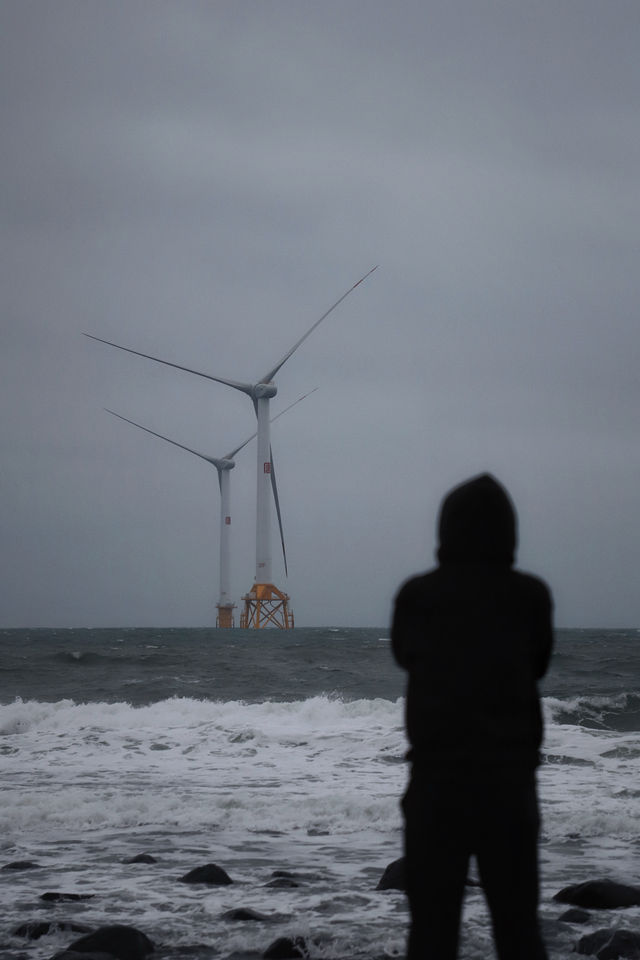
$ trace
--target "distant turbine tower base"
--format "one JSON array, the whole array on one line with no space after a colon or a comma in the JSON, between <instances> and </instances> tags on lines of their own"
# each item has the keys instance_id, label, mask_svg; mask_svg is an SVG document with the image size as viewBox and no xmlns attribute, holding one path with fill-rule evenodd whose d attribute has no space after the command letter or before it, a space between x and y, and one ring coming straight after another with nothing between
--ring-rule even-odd
<instances>
[{"instance_id":1,"label":"distant turbine tower base","mask_svg":"<svg viewBox=\"0 0 640 960\"><path fill-rule=\"evenodd\" d=\"M235 604L221 604L219 603L215 605L217 610L216 621L216 628L225 629L232 629L235 625L233 614L235 608Z\"/></svg>"},{"instance_id":2,"label":"distant turbine tower base","mask_svg":"<svg viewBox=\"0 0 640 960\"><path fill-rule=\"evenodd\" d=\"M255 583L249 592L243 596L244 608L240 616L240 629L259 629L271 626L283 629L292 629L294 625L294 616L289 604L290 597L270 583Z\"/></svg>"}]
</instances>

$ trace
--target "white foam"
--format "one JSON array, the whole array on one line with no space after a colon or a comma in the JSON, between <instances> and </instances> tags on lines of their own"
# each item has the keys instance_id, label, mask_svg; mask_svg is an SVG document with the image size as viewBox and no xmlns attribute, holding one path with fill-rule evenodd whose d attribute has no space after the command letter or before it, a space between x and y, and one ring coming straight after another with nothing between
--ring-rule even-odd
<instances>
[{"instance_id":1,"label":"white foam","mask_svg":"<svg viewBox=\"0 0 640 960\"><path fill-rule=\"evenodd\" d=\"M204 823L235 829L327 831L329 835L343 835L369 829L396 829L399 825L398 802L405 780L402 702L378 699L347 701L321 696L301 701L253 704L176 698L140 708L125 704L17 701L0 707L0 730L5 776L5 802L0 813L0 828L4 836L31 828L40 831L112 823L117 826L179 821L183 827ZM545 830L552 839L577 832L590 836L632 837L638 833L637 797L628 791L630 782L637 782L640 735L554 723L553 715L572 706L548 700L545 749L548 761L540 772L541 795L545 804Z\"/></svg>"},{"instance_id":2,"label":"white foam","mask_svg":"<svg viewBox=\"0 0 640 960\"><path fill-rule=\"evenodd\" d=\"M13 831L87 828L93 824L127 826L145 823L217 824L236 829L323 830L340 834L398 822L397 799L403 787L403 764L387 761L401 758L404 747L401 704L383 700L344 702L322 696L304 701L256 704L208 702L182 698L136 708L126 704L93 704L21 702L0 708L7 793L0 816L0 828L5 836Z\"/></svg>"}]
</instances>

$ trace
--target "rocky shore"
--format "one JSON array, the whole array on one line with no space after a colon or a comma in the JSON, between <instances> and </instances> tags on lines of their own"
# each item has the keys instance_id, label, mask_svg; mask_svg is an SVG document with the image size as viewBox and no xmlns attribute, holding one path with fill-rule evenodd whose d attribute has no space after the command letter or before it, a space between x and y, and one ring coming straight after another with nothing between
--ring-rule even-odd
<instances>
[{"instance_id":1,"label":"rocky shore","mask_svg":"<svg viewBox=\"0 0 640 960\"><path fill-rule=\"evenodd\" d=\"M15 924L10 931L10 938L16 945L39 941L53 934L69 933L69 942L65 949L51 954L51 960L146 960L151 954L172 956L171 950L165 951L162 944L156 944L143 932L131 926L117 923L94 928L62 914L72 905L100 898L95 892L54 890L43 892L39 897L43 909L57 911L52 919L31 918ZM555 919L558 924L599 927L574 940L574 952L602 960L616 960L620 958L640 958L640 932L622 927L618 913L613 926L600 927L601 911L618 911L640 905L640 888L608 879L595 879L568 886L554 894L553 901L571 906ZM313 957L318 945L303 935L268 935L268 927L278 927L284 919L281 914L257 911L249 904L238 903L236 907L223 913L220 919L228 923L255 924L265 933L256 938L257 945L250 956L278 960ZM213 862L194 867L182 876L176 876L176 882L207 888L232 885L234 881L224 868ZM276 869L263 885L272 889L295 889L319 879L314 874ZM376 887L377 891L403 891L405 885L404 864L401 858L389 864L382 874ZM36 862L21 860L7 863L0 869L6 875L40 868ZM153 866L157 861L156 857L143 853L126 859L121 863ZM479 886L478 881L469 879L470 886ZM29 960L29 952L24 952L19 957Z\"/></svg>"}]
</instances>

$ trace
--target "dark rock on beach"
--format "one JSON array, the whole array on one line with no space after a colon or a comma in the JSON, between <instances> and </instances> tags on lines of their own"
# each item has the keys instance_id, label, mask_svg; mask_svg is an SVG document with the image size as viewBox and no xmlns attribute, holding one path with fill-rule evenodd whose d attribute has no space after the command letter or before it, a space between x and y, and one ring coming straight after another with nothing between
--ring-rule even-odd
<instances>
[{"instance_id":1,"label":"dark rock on beach","mask_svg":"<svg viewBox=\"0 0 640 960\"><path fill-rule=\"evenodd\" d=\"M568 923L581 924L588 923L591 919L591 915L586 911L575 908L571 908L563 913L558 919L559 921Z\"/></svg>"},{"instance_id":2,"label":"dark rock on beach","mask_svg":"<svg viewBox=\"0 0 640 960\"><path fill-rule=\"evenodd\" d=\"M385 890L392 889L402 891L406 891L406 878L405 861L404 857L396 860L389 864L385 869L377 885L376 890Z\"/></svg>"},{"instance_id":3,"label":"dark rock on beach","mask_svg":"<svg viewBox=\"0 0 640 960\"><path fill-rule=\"evenodd\" d=\"M604 879L606 880L587 881L579 884L566 887L554 895L553 899L558 902L571 904L577 906L594 909L609 909L640 905L640 888L633 886L619 883Z\"/></svg>"},{"instance_id":4,"label":"dark rock on beach","mask_svg":"<svg viewBox=\"0 0 640 960\"><path fill-rule=\"evenodd\" d=\"M293 871L282 869L276 869L269 874L272 879L283 879L292 880L298 883L314 882L326 880L326 877L319 873L300 871Z\"/></svg>"},{"instance_id":5,"label":"dark rock on beach","mask_svg":"<svg viewBox=\"0 0 640 960\"><path fill-rule=\"evenodd\" d=\"M222 914L222 919L230 921L244 922L251 921L256 921L267 922L273 919L269 916L258 912L250 908L245 908L242 907L238 908L232 909Z\"/></svg>"},{"instance_id":6,"label":"dark rock on beach","mask_svg":"<svg viewBox=\"0 0 640 960\"><path fill-rule=\"evenodd\" d=\"M297 881L290 877L286 876L279 876L267 882L265 886L269 888L284 889L298 888L300 885Z\"/></svg>"},{"instance_id":7,"label":"dark rock on beach","mask_svg":"<svg viewBox=\"0 0 640 960\"><path fill-rule=\"evenodd\" d=\"M101 952L89 952L69 950L66 950L59 953L55 954L52 960L118 960L113 954Z\"/></svg>"},{"instance_id":8,"label":"dark rock on beach","mask_svg":"<svg viewBox=\"0 0 640 960\"><path fill-rule=\"evenodd\" d=\"M281 937L272 943L262 955L267 960L298 960L298 958L304 958L309 956L309 954L305 940L301 937Z\"/></svg>"},{"instance_id":9,"label":"dark rock on beach","mask_svg":"<svg viewBox=\"0 0 640 960\"><path fill-rule=\"evenodd\" d=\"M196 884L200 883L212 885L227 885L233 882L224 869L214 864L207 864L203 866L195 868L180 878L180 882Z\"/></svg>"},{"instance_id":10,"label":"dark rock on beach","mask_svg":"<svg viewBox=\"0 0 640 960\"><path fill-rule=\"evenodd\" d=\"M2 870L26 870L40 868L41 865L32 861L14 861L7 864L3 865Z\"/></svg>"},{"instance_id":11,"label":"dark rock on beach","mask_svg":"<svg viewBox=\"0 0 640 960\"><path fill-rule=\"evenodd\" d=\"M57 954L54 960L77 960L77 954L90 955L104 955L114 957L118 960L141 960L154 951L154 945L146 935L134 928L122 925L114 925L102 927L72 943L62 954Z\"/></svg>"},{"instance_id":12,"label":"dark rock on beach","mask_svg":"<svg viewBox=\"0 0 640 960\"><path fill-rule=\"evenodd\" d=\"M46 902L54 903L61 902L74 902L85 901L93 898L96 894L63 893L65 892L46 892L40 896L40 899Z\"/></svg>"},{"instance_id":13,"label":"dark rock on beach","mask_svg":"<svg viewBox=\"0 0 640 960\"><path fill-rule=\"evenodd\" d=\"M146 853L142 853L130 858L127 858L121 861L124 864L135 864L139 863L150 864L154 864L158 861L151 855Z\"/></svg>"},{"instance_id":14,"label":"dark rock on beach","mask_svg":"<svg viewBox=\"0 0 640 960\"><path fill-rule=\"evenodd\" d=\"M602 929L581 938L576 947L577 953L582 954L594 955L600 960L617 960L617 958L640 958L640 934L626 930Z\"/></svg>"},{"instance_id":15,"label":"dark rock on beach","mask_svg":"<svg viewBox=\"0 0 640 960\"><path fill-rule=\"evenodd\" d=\"M406 871L405 858L401 857L388 865L385 869L375 890L398 890L402 892L406 892ZM480 881L468 877L464 883L468 886L481 887Z\"/></svg>"},{"instance_id":16,"label":"dark rock on beach","mask_svg":"<svg viewBox=\"0 0 640 960\"><path fill-rule=\"evenodd\" d=\"M78 933L85 933L90 932L92 928L86 925L62 921L33 921L22 924L11 932L13 936L34 940L51 933L68 931Z\"/></svg>"}]
</instances>

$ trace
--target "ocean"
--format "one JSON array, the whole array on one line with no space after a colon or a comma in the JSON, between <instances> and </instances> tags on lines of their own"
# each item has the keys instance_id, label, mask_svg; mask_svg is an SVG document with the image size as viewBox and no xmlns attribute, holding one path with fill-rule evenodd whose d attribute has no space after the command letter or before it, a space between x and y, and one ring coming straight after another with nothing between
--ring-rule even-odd
<instances>
[{"instance_id":1,"label":"ocean","mask_svg":"<svg viewBox=\"0 0 640 960\"><path fill-rule=\"evenodd\" d=\"M304 936L312 957L370 959L403 957L408 917L403 893L375 889L385 867L402 854L402 824L399 803L407 777L403 723L404 675L393 664L387 629L322 629L253 632L197 629L50 629L0 631L0 767L3 793L0 814L0 868L17 861L31 861L32 869L0 869L0 957L7 960L48 959L80 935L57 929L33 941L14 934L19 925L39 921L133 925L153 940L159 960L259 957L278 936ZM543 928L551 960L567 959L580 935L610 924L640 930L640 908L595 912L585 928L557 921L566 907L552 901L553 894L566 884L604 877L637 884L640 878L640 630L558 630L552 667L542 686L546 731L539 785L543 821L541 847ZM482 891L469 886L465 900L461 957L486 960L494 955ZM224 867L234 884L216 887L180 883L182 875L209 862ZM236 907L248 907L269 917L262 921L234 922L223 915ZM79 902L46 903L40 895L53 891L94 895ZM271 886L274 870L291 873L295 886ZM141 853L152 855L154 863L123 863Z\"/></svg>"}]
</instances>

